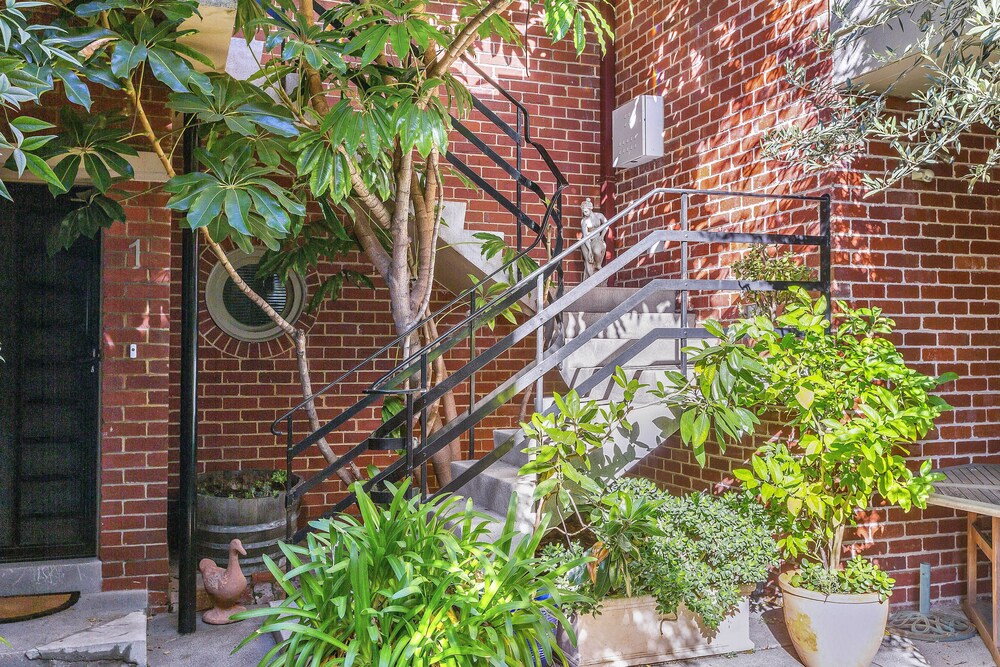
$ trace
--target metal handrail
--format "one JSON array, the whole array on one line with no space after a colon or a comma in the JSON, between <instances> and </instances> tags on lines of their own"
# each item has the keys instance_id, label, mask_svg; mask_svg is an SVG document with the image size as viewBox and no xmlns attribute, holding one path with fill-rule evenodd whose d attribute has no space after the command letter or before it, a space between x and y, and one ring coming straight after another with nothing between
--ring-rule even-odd
<instances>
[{"instance_id":1,"label":"metal handrail","mask_svg":"<svg viewBox=\"0 0 1000 667\"><path fill-rule=\"evenodd\" d=\"M825 199L821 196L785 195L719 190L701 190L685 188L655 188L635 200L622 210L566 248L547 262L497 296L492 303L501 303L509 305L511 298L504 298L512 293L523 292L524 285L535 285L540 277L547 277L555 270L555 266L560 263L590 241L605 234L609 228L654 197L667 194L739 197L786 201L786 200L821 202ZM461 329L468 325L470 316L421 349L413 353L374 383L373 388L378 389L394 374L403 370L419 360L423 353L428 352L452 333ZM810 242L820 242L820 237L805 237L790 235L767 235L778 242L804 238ZM719 239L723 241L739 242L740 237L747 238L754 235L727 233L728 237ZM483 317L482 310L475 314Z\"/></svg>"},{"instance_id":2,"label":"metal handrail","mask_svg":"<svg viewBox=\"0 0 1000 667\"><path fill-rule=\"evenodd\" d=\"M692 195L748 197L760 199L820 202L820 235L806 235L705 231L675 230L658 230L650 233L572 291L544 308L468 363L454 371L444 382L429 388L414 398L410 412L423 409L463 382L474 377L476 373L507 350L547 324L581 298L590 288L598 285L645 252L668 242L677 242L684 248L690 241L711 242L777 242L798 245L812 245L821 248L821 276L829 276L829 196L769 195L718 190L708 191L658 187L635 202L605 224L611 224L655 196L662 194L679 194L682 198L683 220L687 210L686 199ZM526 387L643 299L648 292L674 288L685 292L692 289L753 290L786 289L794 285L816 290L828 290L828 280L804 281L688 280L683 279L654 279L566 345L517 372L488 395L470 404L469 410L459 418L428 437L423 432L417 449L408 453L408 471L425 465L432 455ZM327 468L295 487L292 496L298 498L325 479L330 473L368 450L370 442L380 432L391 432L403 425L403 414L398 414L388 420ZM557 255L550 262L522 280L512 296L515 300L535 280L539 280L557 267L560 259ZM394 462L363 484L368 489L400 471L402 460ZM488 455L459 477L463 480L491 464L497 457ZM341 511L352 502L353 494L349 494L329 511ZM685 326L678 329L682 340L698 336ZM347 420L357 413L352 407L334 421ZM296 450L313 443L311 435L295 446ZM426 351L419 359L422 368L427 369ZM387 391L380 382L372 386L372 391ZM564 252L572 252L582 240ZM445 489L454 490L457 481ZM420 377L424 386L425 372Z\"/></svg>"},{"instance_id":3,"label":"metal handrail","mask_svg":"<svg viewBox=\"0 0 1000 667\"><path fill-rule=\"evenodd\" d=\"M585 243L605 233L610 227L654 197L666 194L739 197L779 201L799 201L822 202L827 200L821 196L787 195L721 190L701 190L686 188L655 188L631 203L625 208L585 235L531 273L504 291L482 309L465 318L433 341L397 364L394 368L386 372L370 386L373 390L380 390L394 376L405 371L413 371L418 367L421 357L448 342L457 343L454 335L463 331L474 318L489 319L491 309L504 310L536 287L540 278L547 278L564 259L579 249ZM345 410L335 419L295 445L295 450L300 450L316 442L373 402L370 394ZM286 420L298 409L306 405L304 400L298 408L287 413L272 426L272 433L276 424ZM348 375L358 370L359 365L322 390L317 395ZM821 241L820 237L802 239L811 242ZM404 337L398 337L390 346L398 343ZM387 350L388 345L375 355ZM281 432L274 435L288 435Z\"/></svg>"},{"instance_id":4,"label":"metal handrail","mask_svg":"<svg viewBox=\"0 0 1000 667\"><path fill-rule=\"evenodd\" d=\"M408 450L406 464L408 472L425 465L432 456L457 438L473 424L477 423L531 384L644 300L649 294L668 289L781 290L794 286L815 290L828 290L828 283L823 281L760 281L656 278L650 281L568 343L517 372L486 396L471 404L467 412L429 436L423 434L416 449ZM542 309L471 362L454 371L445 382L428 388L423 394L415 397L408 411L413 414L469 378L512 346L525 339L569 308L593 287L598 285L648 250L669 242L685 244L691 241L712 242L780 242L798 245L815 245L823 251L829 244L828 197L774 196L768 199L814 201L821 203L820 222L822 233L818 235L803 235L709 231L659 230L652 232L563 297ZM513 437L475 463L436 494L454 492L470 479L486 469L512 447ZM611 362L615 364L633 355L666 333L678 334L681 339L706 337L704 333L681 324L678 328L657 330L617 354ZM367 450L369 441L380 430L392 430L404 425L402 415L396 415L376 429L370 436L356 445L338 461L327 468L333 470ZM363 483L363 488L369 490L404 469L404 461L400 458ZM585 392L610 375L614 366L608 365L581 385L580 390ZM298 485L292 493L294 498L300 497L324 478L324 471ZM345 510L355 499L352 491L325 512L324 517ZM663 192L690 195L692 191L663 188L649 193L646 198ZM716 191L711 194L734 194L730 192Z\"/></svg>"}]
</instances>

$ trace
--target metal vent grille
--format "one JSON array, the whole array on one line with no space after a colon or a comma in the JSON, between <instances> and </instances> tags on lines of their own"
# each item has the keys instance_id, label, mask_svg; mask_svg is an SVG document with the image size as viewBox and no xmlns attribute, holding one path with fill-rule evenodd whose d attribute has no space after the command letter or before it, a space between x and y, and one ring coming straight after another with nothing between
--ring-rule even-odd
<instances>
[{"instance_id":1,"label":"metal vent grille","mask_svg":"<svg viewBox=\"0 0 1000 667\"><path fill-rule=\"evenodd\" d=\"M236 273L258 294L278 313L284 315L288 304L289 296L287 286L281 282L276 274L264 277L258 277L259 263L250 263L238 268ZM263 327L271 324L270 318L238 288L233 280L228 278L223 289L222 300L227 313L237 322L246 327Z\"/></svg>"}]
</instances>

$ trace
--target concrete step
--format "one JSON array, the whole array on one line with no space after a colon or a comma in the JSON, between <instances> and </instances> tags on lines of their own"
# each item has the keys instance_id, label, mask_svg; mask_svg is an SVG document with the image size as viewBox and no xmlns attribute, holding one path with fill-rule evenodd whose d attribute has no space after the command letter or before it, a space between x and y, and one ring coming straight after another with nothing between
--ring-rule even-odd
<instances>
[{"instance_id":1,"label":"concrete step","mask_svg":"<svg viewBox=\"0 0 1000 667\"><path fill-rule=\"evenodd\" d=\"M494 448L498 447L505 442L511 437L515 437L515 442L512 448L508 452L501 456L500 461L519 470L522 467L528 462L528 455L522 450L527 446L528 442L525 435L522 430L518 429L496 429L493 431L494 441Z\"/></svg>"},{"instance_id":2,"label":"concrete step","mask_svg":"<svg viewBox=\"0 0 1000 667\"><path fill-rule=\"evenodd\" d=\"M629 379L635 379L646 386L637 393L633 402L636 406L649 404L658 400L650 393L664 377L665 371L669 370L678 371L680 366L672 363L666 363L637 367L630 365L623 367ZM601 381L592 389L588 392L584 398L600 402L613 401L621 401L623 397L623 391L614 381L612 376ZM602 367L588 366L590 367L570 368L565 370L567 384L576 387L582 386L584 382L600 371Z\"/></svg>"},{"instance_id":3,"label":"concrete step","mask_svg":"<svg viewBox=\"0 0 1000 667\"><path fill-rule=\"evenodd\" d=\"M485 509L474 504L473 510L485 516L484 522L486 530L484 535L481 539L488 542L494 543L499 540L502 534L506 519L506 512L502 514L489 510ZM522 536L527 536L533 529L533 516L524 521L518 520L515 524L516 531ZM460 523L456 522L450 526L460 536L462 532L462 528ZM465 506L464 500L460 505L456 504L456 509L460 508L464 510ZM514 538L517 542L524 537L519 538Z\"/></svg>"},{"instance_id":4,"label":"concrete step","mask_svg":"<svg viewBox=\"0 0 1000 667\"><path fill-rule=\"evenodd\" d=\"M7 564L0 566L0 595L6 596L39 594L78 591L85 594L100 592L102 584L102 564L97 558L84 558Z\"/></svg>"},{"instance_id":5,"label":"concrete step","mask_svg":"<svg viewBox=\"0 0 1000 667\"><path fill-rule=\"evenodd\" d=\"M658 328L675 328L680 326L681 319L679 315L674 313L659 313L637 312L633 311L624 315L596 334L597 339L605 339L626 340L637 339ZM565 341L570 341L595 326L606 313L582 312L573 311L565 313L563 319L563 336Z\"/></svg>"},{"instance_id":6,"label":"concrete step","mask_svg":"<svg viewBox=\"0 0 1000 667\"><path fill-rule=\"evenodd\" d=\"M611 363L618 352L630 341L626 340L605 338L595 338L586 342L561 362L560 367L563 376L570 387L576 386L571 379L573 369L589 367L601 367ZM643 368L675 365L679 360L680 347L678 341L665 339L655 341L641 349L635 351L626 359L617 364L624 368Z\"/></svg>"},{"instance_id":7,"label":"concrete step","mask_svg":"<svg viewBox=\"0 0 1000 667\"><path fill-rule=\"evenodd\" d=\"M435 266L435 281L453 293L458 294L472 287L471 275L479 279L491 274L502 267L501 257L497 257L487 260L482 257L481 250L482 241L474 236L482 231L465 229L466 203L457 201L446 201L442 214L443 222L439 230L438 247L438 256ZM524 312L534 312L535 299L533 292L521 299L520 306ZM499 232L496 236L503 237Z\"/></svg>"},{"instance_id":8,"label":"concrete step","mask_svg":"<svg viewBox=\"0 0 1000 667\"><path fill-rule=\"evenodd\" d=\"M135 611L116 619L105 622L61 639L29 650L24 655L31 660L50 661L72 664L83 664L103 661L143 667L147 666L146 623L146 614L142 611Z\"/></svg>"},{"instance_id":9,"label":"concrete step","mask_svg":"<svg viewBox=\"0 0 1000 667\"><path fill-rule=\"evenodd\" d=\"M147 591L118 591L84 594L73 607L49 616L22 622L3 625L0 633L11 645L0 647L0 664L4 667L35 667L70 664L111 666L128 665L146 666L146 623Z\"/></svg>"},{"instance_id":10,"label":"concrete step","mask_svg":"<svg viewBox=\"0 0 1000 667\"><path fill-rule=\"evenodd\" d=\"M620 287L598 287L592 289L573 304L571 311L590 313L605 313L612 310L638 291L638 288ZM634 311L644 313L673 313L676 309L676 294L671 290L663 290L649 294L640 304L635 307Z\"/></svg>"},{"instance_id":11,"label":"concrete step","mask_svg":"<svg viewBox=\"0 0 1000 667\"><path fill-rule=\"evenodd\" d=\"M506 515L512 494L518 496L517 513L518 526L526 520L530 521L532 516L532 499L535 483L533 477L519 476L519 467L499 460L458 490L458 494L472 499L477 508L502 516ZM473 465L475 461L464 460L451 463L453 475L457 477Z\"/></svg>"}]
</instances>

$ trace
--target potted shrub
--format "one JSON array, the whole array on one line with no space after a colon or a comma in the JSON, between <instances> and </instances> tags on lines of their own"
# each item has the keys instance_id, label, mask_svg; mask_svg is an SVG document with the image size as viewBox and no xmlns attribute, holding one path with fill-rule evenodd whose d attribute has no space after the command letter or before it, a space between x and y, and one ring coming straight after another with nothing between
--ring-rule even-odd
<instances>
[{"instance_id":1,"label":"potted shrub","mask_svg":"<svg viewBox=\"0 0 1000 667\"><path fill-rule=\"evenodd\" d=\"M637 665L752 650L754 646L749 636L749 594L777 562L778 552L763 508L734 493L716 497L700 494L677 497L660 490L647 479L627 478L611 483L592 511L587 539L548 545L545 554L556 558L595 557L593 564L570 572L560 585L594 600L592 604L575 607L571 622L578 642L575 647L566 639L563 646L569 666Z\"/></svg>"},{"instance_id":2,"label":"potted shrub","mask_svg":"<svg viewBox=\"0 0 1000 667\"><path fill-rule=\"evenodd\" d=\"M285 539L289 533L297 530L299 503L287 515L285 502L287 474L284 470L262 469L245 469L207 472L198 476L196 547L199 558L210 558L223 567L228 561L230 540L239 537L248 554L240 559L242 570L248 574L265 570L263 557L267 554L274 558L280 557L279 541Z\"/></svg>"},{"instance_id":3,"label":"potted shrub","mask_svg":"<svg viewBox=\"0 0 1000 667\"><path fill-rule=\"evenodd\" d=\"M780 576L779 583L784 595L786 624L800 658L809 667L870 664L882 640L893 581L873 563L859 557L843 562L845 530L855 524L857 513L867 511L878 497L905 510L924 507L934 481L941 478L926 460L915 470L907 459L910 445L926 435L948 404L930 392L956 376L928 377L908 367L887 337L895 324L877 308L851 309L840 303L840 323L832 328L824 298L815 301L802 289L794 289L782 315L741 320L724 330L716 321L705 324L717 342L688 350L695 370L692 380L673 372L655 393L680 410L681 440L692 446L698 462L705 463L705 443L713 430L720 445L753 433L763 417L777 425L773 436L752 454L747 468L735 470L733 474L783 521L779 544L787 558L800 567Z\"/></svg>"},{"instance_id":4,"label":"potted shrub","mask_svg":"<svg viewBox=\"0 0 1000 667\"><path fill-rule=\"evenodd\" d=\"M394 500L387 506L375 505L359 483L355 485L360 516L345 514L312 522L315 531L308 534L304 546L280 545L290 567L285 573L267 556L266 565L289 596L277 606L243 612L237 618L264 617L264 624L240 644L240 648L263 633L282 632L283 640L260 661L259 665L321 665L415 667L477 667L488 664L516 667L541 667L548 658L562 658L550 618L565 621L560 605L583 603L577 594L559 590L557 579L584 561L576 558L559 563L535 555L542 531L524 539L516 539L514 501L499 538L489 537L486 517L455 497L435 498L426 503L408 496L407 482L397 487L389 484Z\"/></svg>"},{"instance_id":5,"label":"potted shrub","mask_svg":"<svg viewBox=\"0 0 1000 667\"><path fill-rule=\"evenodd\" d=\"M711 498L697 494L679 499L662 492L649 480L602 478L598 471L614 470L614 466L598 461L616 430L630 432L631 403L641 386L618 369L614 377L625 399L600 407L593 401L585 402L573 391L555 398L559 413L535 414L523 428L528 438L528 462L520 471L522 475L535 475L538 516L551 515L557 517L546 537L546 555L563 559L590 556L593 563L566 576L561 584L596 600L594 604L574 607L573 626L579 639L578 648L562 641L569 665L643 665L675 659L750 650L747 588L766 578L768 567L777 562L777 548L761 507L733 497Z\"/></svg>"}]
</instances>

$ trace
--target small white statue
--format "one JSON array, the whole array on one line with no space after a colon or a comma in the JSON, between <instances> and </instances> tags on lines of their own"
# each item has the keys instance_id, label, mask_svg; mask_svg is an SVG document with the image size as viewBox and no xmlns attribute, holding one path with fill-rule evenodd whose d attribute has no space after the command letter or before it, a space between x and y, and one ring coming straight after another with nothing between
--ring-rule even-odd
<instances>
[{"instance_id":1,"label":"small white statue","mask_svg":"<svg viewBox=\"0 0 1000 667\"><path fill-rule=\"evenodd\" d=\"M584 279L589 278L600 270L603 265L607 248L603 232L586 241L581 248L584 261ZM595 212L591 198L586 198L581 205L582 214L581 223L581 230L584 238L594 230L602 226L608 219L599 212Z\"/></svg>"}]
</instances>

